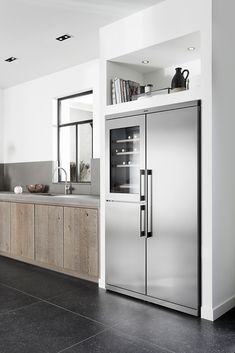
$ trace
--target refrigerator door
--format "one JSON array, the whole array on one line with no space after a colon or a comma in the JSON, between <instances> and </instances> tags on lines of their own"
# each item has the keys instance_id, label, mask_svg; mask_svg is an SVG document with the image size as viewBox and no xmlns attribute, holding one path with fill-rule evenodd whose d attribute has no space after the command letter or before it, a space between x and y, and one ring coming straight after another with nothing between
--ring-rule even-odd
<instances>
[{"instance_id":1,"label":"refrigerator door","mask_svg":"<svg viewBox=\"0 0 235 353\"><path fill-rule=\"evenodd\" d=\"M107 120L106 123L106 165L106 200L129 201L138 202L144 200L144 180L145 158L145 115L140 115L138 116L129 117Z\"/></svg>"},{"instance_id":2,"label":"refrigerator door","mask_svg":"<svg viewBox=\"0 0 235 353\"><path fill-rule=\"evenodd\" d=\"M106 204L106 283L113 286L144 294L145 292L145 246L146 242L144 229L145 215L145 205L134 203L112 202L107 201Z\"/></svg>"},{"instance_id":3,"label":"refrigerator door","mask_svg":"<svg viewBox=\"0 0 235 353\"><path fill-rule=\"evenodd\" d=\"M199 134L198 130L199 120L198 107L186 108L150 114L147 117L147 167L150 171L148 177L148 215L147 219L149 236L147 244L147 295L166 301L192 308L197 308L199 300L198 278L199 278L198 266L199 248L198 244L199 234L198 189L198 142Z\"/></svg>"}]
</instances>

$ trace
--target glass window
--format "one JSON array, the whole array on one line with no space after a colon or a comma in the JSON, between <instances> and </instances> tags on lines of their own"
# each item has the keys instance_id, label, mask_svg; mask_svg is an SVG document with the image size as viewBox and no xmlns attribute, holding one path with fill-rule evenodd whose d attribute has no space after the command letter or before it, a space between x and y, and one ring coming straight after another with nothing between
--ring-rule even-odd
<instances>
[{"instance_id":1,"label":"glass window","mask_svg":"<svg viewBox=\"0 0 235 353\"><path fill-rule=\"evenodd\" d=\"M93 92L89 91L76 95L58 99L58 165L66 170L67 174L68 180L75 183L90 182L91 180L91 173L90 168L92 155L93 115ZM58 173L58 182L65 182L65 174L59 170Z\"/></svg>"}]
</instances>

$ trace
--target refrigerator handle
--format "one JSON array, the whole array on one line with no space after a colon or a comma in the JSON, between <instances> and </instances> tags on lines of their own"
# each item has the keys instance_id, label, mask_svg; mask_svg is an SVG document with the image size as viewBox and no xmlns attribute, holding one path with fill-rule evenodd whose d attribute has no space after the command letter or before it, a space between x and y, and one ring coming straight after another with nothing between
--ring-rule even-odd
<instances>
[{"instance_id":1,"label":"refrigerator handle","mask_svg":"<svg viewBox=\"0 0 235 353\"><path fill-rule=\"evenodd\" d=\"M144 192L145 188L145 170L141 169L140 172L140 201L144 201L145 199L145 190Z\"/></svg>"},{"instance_id":2,"label":"refrigerator handle","mask_svg":"<svg viewBox=\"0 0 235 353\"><path fill-rule=\"evenodd\" d=\"M145 235L145 205L140 205L140 237L144 237Z\"/></svg>"},{"instance_id":3,"label":"refrigerator handle","mask_svg":"<svg viewBox=\"0 0 235 353\"><path fill-rule=\"evenodd\" d=\"M152 237L152 170L147 170L147 207L147 238Z\"/></svg>"}]
</instances>

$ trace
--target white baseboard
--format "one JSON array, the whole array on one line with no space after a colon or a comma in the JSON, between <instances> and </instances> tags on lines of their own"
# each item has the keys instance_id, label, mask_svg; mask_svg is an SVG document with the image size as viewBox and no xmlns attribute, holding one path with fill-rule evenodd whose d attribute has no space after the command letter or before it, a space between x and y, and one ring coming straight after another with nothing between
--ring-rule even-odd
<instances>
[{"instance_id":1,"label":"white baseboard","mask_svg":"<svg viewBox=\"0 0 235 353\"><path fill-rule=\"evenodd\" d=\"M105 289L105 280L102 278L100 278L98 282L99 288L101 288Z\"/></svg>"},{"instance_id":2,"label":"white baseboard","mask_svg":"<svg viewBox=\"0 0 235 353\"><path fill-rule=\"evenodd\" d=\"M230 298L213 308L203 307L201 307L201 318L212 321L214 321L224 314L230 310L234 307L235 307L235 295Z\"/></svg>"},{"instance_id":3,"label":"white baseboard","mask_svg":"<svg viewBox=\"0 0 235 353\"><path fill-rule=\"evenodd\" d=\"M215 320L224 314L228 311L235 307L235 295L220 304L213 309L213 319Z\"/></svg>"}]
</instances>

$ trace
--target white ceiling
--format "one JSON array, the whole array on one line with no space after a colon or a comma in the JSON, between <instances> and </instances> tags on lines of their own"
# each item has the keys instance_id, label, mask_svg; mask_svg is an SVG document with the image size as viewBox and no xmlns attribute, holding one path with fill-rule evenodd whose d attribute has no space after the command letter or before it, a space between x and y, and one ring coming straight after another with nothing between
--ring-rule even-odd
<instances>
[{"instance_id":1,"label":"white ceiling","mask_svg":"<svg viewBox=\"0 0 235 353\"><path fill-rule=\"evenodd\" d=\"M126 16L165 0L0 0L0 87L4 88L70 67L93 59L98 57L98 32L99 28ZM73 35L74 37L64 42L56 42L55 38L66 33ZM11 63L3 61L11 55L19 59Z\"/></svg>"},{"instance_id":2,"label":"white ceiling","mask_svg":"<svg viewBox=\"0 0 235 353\"><path fill-rule=\"evenodd\" d=\"M180 65L187 62L196 60L200 58L200 32L195 32L188 35L184 36L147 48L116 58L115 61L126 65L130 64L131 68L136 68L138 72L146 73L154 71L157 69L166 68L170 67L174 65ZM148 60L150 64L142 64L142 60ZM196 49L193 51L189 51L188 48L193 47Z\"/></svg>"}]
</instances>

